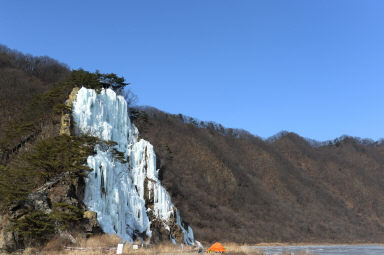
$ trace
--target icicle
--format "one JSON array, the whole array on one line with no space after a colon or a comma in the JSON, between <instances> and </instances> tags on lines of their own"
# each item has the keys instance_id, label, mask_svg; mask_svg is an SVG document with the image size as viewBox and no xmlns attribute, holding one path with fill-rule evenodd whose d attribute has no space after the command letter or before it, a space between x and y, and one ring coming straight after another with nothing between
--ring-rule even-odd
<instances>
[{"instance_id":1,"label":"icicle","mask_svg":"<svg viewBox=\"0 0 384 255\"><path fill-rule=\"evenodd\" d=\"M118 144L113 147L124 154L126 159L130 163L122 163L115 159L112 153L112 149L106 150L96 146L96 154L88 157L87 164L95 173L90 173L86 179L86 184L84 202L89 209L96 212L100 224L105 233L116 233L125 241L133 241L134 233L141 233L145 232L147 236L151 237L150 222L146 212L152 211L145 207L145 201L144 192L147 187L149 195L154 197L154 209L155 217L167 222L173 214L174 207L168 194L158 179L158 171L156 167L156 158L152 144L142 139L138 140L138 130L130 121L128 114L126 101L110 89L103 90L98 94L92 89L83 88L79 90L76 100L73 104L73 116L75 123L75 128L79 134L86 134L94 136L106 141L114 141ZM178 223L183 230L185 242L193 245L193 233L191 229L185 230L181 223L178 215ZM146 178L150 180L145 188Z\"/></svg>"}]
</instances>

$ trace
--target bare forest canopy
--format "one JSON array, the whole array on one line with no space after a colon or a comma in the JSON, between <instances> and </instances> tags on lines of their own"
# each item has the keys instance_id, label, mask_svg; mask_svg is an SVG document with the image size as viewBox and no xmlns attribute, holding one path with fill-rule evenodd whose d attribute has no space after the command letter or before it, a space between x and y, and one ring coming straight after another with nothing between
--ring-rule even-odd
<instances>
[{"instance_id":1,"label":"bare forest canopy","mask_svg":"<svg viewBox=\"0 0 384 255\"><path fill-rule=\"evenodd\" d=\"M259 139L269 143L273 143L283 137L291 134L296 135L295 133L287 131L281 131L278 133L265 139L259 136L253 134L246 130L237 128L227 128L220 124L213 121L202 121L196 118L184 115L180 113L178 114L171 114L160 110L154 107L148 106L134 106L131 110L131 114L134 117L139 114L139 112L146 115L146 118L151 117L157 116L157 114L165 114L176 118L180 121L186 124L192 125L199 128L205 128L216 132L224 136L229 136L234 138L247 139ZM366 145L380 145L384 143L384 139L380 139L376 141L372 139L366 138L355 137L347 135L343 135L332 140L320 141L314 139L302 137L302 139L306 140L308 144L314 147L317 147L329 145L338 145L349 141Z\"/></svg>"},{"instance_id":2,"label":"bare forest canopy","mask_svg":"<svg viewBox=\"0 0 384 255\"><path fill-rule=\"evenodd\" d=\"M219 240L251 243L258 242L378 242L384 241L384 145L381 141L377 142L346 136L322 143L312 141L301 137L293 133L283 132L270 139L265 140L241 130L227 129L218 124L201 122L182 115L169 114L150 107L131 109L131 115L143 138L150 141L154 145L163 184L167 189L186 222L192 225L197 239L211 241Z\"/></svg>"},{"instance_id":3,"label":"bare forest canopy","mask_svg":"<svg viewBox=\"0 0 384 255\"><path fill-rule=\"evenodd\" d=\"M10 123L22 117L22 113L28 108L32 100L35 96L43 93L50 89L55 82L63 81L70 73L69 67L49 57L35 57L23 54L15 50L10 49L0 44L0 130L0 140L4 139L6 126Z\"/></svg>"}]
</instances>

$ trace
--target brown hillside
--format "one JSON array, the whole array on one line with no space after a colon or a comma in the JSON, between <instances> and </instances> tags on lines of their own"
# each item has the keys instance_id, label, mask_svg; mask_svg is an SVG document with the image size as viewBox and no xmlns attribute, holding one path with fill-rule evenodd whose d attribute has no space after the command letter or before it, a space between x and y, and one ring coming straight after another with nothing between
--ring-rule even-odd
<instances>
[{"instance_id":1,"label":"brown hillside","mask_svg":"<svg viewBox=\"0 0 384 255\"><path fill-rule=\"evenodd\" d=\"M133 111L132 115L142 137L153 144L158 158L158 164L163 183L172 196L173 201L180 210L184 220L192 225L197 239L211 241L215 240L245 242L353 242L360 241L375 242L384 241L384 145L348 137L314 147L308 141L293 133L285 133L271 141L266 141L239 130L226 129L212 123L199 123L180 115L172 115L150 108L140 112Z\"/></svg>"},{"instance_id":2,"label":"brown hillside","mask_svg":"<svg viewBox=\"0 0 384 255\"><path fill-rule=\"evenodd\" d=\"M184 116L167 114L152 108L144 108L139 111L133 110L131 114L140 131L141 136L153 144L158 158L159 175L185 220L192 225L197 239L206 241L273 242L384 242L384 144L345 136L328 143L315 143L292 133L284 133L266 141L241 130L227 129L213 123L202 123ZM64 102L67 97L65 93L51 84L61 81L71 73L67 67L48 57L34 57L17 52L0 45L0 163L7 163L8 156L12 153L16 155L21 143L39 129L49 130L49 125L42 120L46 114L53 114L52 107ZM55 117L57 127L60 114ZM83 71L77 71L82 79Z\"/></svg>"},{"instance_id":3,"label":"brown hillside","mask_svg":"<svg viewBox=\"0 0 384 255\"><path fill-rule=\"evenodd\" d=\"M10 122L21 118L34 97L45 92L52 87L53 83L62 80L69 75L69 68L65 65L60 63L55 60L48 57L35 57L21 53L15 50L12 50L0 44L0 140L4 137L7 126Z\"/></svg>"}]
</instances>

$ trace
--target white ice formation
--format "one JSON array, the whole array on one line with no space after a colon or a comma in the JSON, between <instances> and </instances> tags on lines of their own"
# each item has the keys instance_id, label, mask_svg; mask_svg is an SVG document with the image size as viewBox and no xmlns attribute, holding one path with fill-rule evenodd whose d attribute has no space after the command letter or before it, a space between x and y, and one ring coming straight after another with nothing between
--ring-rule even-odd
<instances>
[{"instance_id":1,"label":"white ice formation","mask_svg":"<svg viewBox=\"0 0 384 255\"><path fill-rule=\"evenodd\" d=\"M72 111L76 132L80 134L86 134L97 137L105 141L114 141L118 144L111 148L100 145L96 145L96 154L88 157L87 163L93 170L87 175L84 202L88 209L97 213L97 218L104 232L117 234L125 241L132 241L136 237L145 235L151 238L151 223L154 219L163 222L165 229L170 230L170 221L179 225L184 235L184 242L188 244L194 244L193 230L188 226L183 226L180 219L179 213L172 203L171 198L158 179L158 171L156 167L156 157L152 145L147 141L138 138L138 129L130 122L126 102L123 97L117 95L112 89L104 89L99 93L92 89L87 89L83 87L78 92ZM123 153L127 163L119 161L113 154L113 148ZM152 200L152 207L146 206L146 201ZM169 239L174 240L171 231Z\"/></svg>"}]
</instances>

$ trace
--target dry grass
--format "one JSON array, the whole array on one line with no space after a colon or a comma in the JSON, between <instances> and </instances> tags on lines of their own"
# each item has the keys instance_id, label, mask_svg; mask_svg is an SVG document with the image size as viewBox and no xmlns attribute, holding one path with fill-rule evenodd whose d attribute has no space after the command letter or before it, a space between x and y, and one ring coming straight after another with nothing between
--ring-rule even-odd
<instances>
[{"instance_id":1,"label":"dry grass","mask_svg":"<svg viewBox=\"0 0 384 255\"><path fill-rule=\"evenodd\" d=\"M249 244L242 244L230 242L226 242L228 243L222 243L227 252L225 253L229 255L232 254L240 255L243 254L259 255L263 255L264 254L257 249L251 249L253 250L248 249ZM209 246L205 248L208 249L209 247Z\"/></svg>"},{"instance_id":2,"label":"dry grass","mask_svg":"<svg viewBox=\"0 0 384 255\"><path fill-rule=\"evenodd\" d=\"M59 237L54 238L48 242L42 250L40 254L51 254L55 255L78 254L87 255L110 254L116 254L115 248L116 249L118 243L121 243L121 238L115 235L102 234L104 235L96 235L89 238L79 237L75 238L76 240L76 244L72 244L68 239ZM69 246L72 250L67 250Z\"/></svg>"},{"instance_id":3,"label":"dry grass","mask_svg":"<svg viewBox=\"0 0 384 255\"><path fill-rule=\"evenodd\" d=\"M67 255L72 254L77 255L88 255L111 254L115 254L117 245L122 242L121 238L115 235L102 234L104 235L98 235L88 238L76 237L76 244L71 244L67 239L58 237L49 241L39 254L50 255ZM140 244L138 250L133 250L133 244L126 243L123 250L123 254L172 254L193 253L193 249L185 244L183 247L180 245L174 245L170 243L164 243L153 246L143 247ZM71 247L73 250L66 250L65 247ZM27 254L36 254L38 253L30 252Z\"/></svg>"},{"instance_id":4,"label":"dry grass","mask_svg":"<svg viewBox=\"0 0 384 255\"><path fill-rule=\"evenodd\" d=\"M248 247L248 245L244 244L243 245L241 244L230 242L226 243L222 243L225 248L227 252L234 253L245 253L249 252ZM208 246L207 249L209 248Z\"/></svg>"},{"instance_id":5,"label":"dry grass","mask_svg":"<svg viewBox=\"0 0 384 255\"><path fill-rule=\"evenodd\" d=\"M122 242L121 238L116 235L106 234L101 234L103 235L99 235L93 236L89 238L77 238L77 245L78 247L87 248L111 247L117 247L117 243L118 244Z\"/></svg>"},{"instance_id":6,"label":"dry grass","mask_svg":"<svg viewBox=\"0 0 384 255\"><path fill-rule=\"evenodd\" d=\"M49 241L45 246L43 249L44 252L50 252L59 251L63 250L65 246L70 246L71 244L71 243L68 239L57 237L55 237Z\"/></svg>"},{"instance_id":7,"label":"dry grass","mask_svg":"<svg viewBox=\"0 0 384 255\"><path fill-rule=\"evenodd\" d=\"M105 254L109 255L116 254L116 252L114 251L108 251L110 252L102 251L69 251L63 250L65 251L56 252L52 252L38 253L35 255L39 254L46 255L107 255Z\"/></svg>"},{"instance_id":8,"label":"dry grass","mask_svg":"<svg viewBox=\"0 0 384 255\"><path fill-rule=\"evenodd\" d=\"M102 234L104 235L99 235L88 238L76 238L77 244L75 245L69 243L69 241L62 238L56 238L51 240L39 254L37 250L26 249L24 255L32 255L36 254L43 255L91 255L112 254L116 254L116 250L117 244L121 243L121 239L117 235L112 235ZM197 254L196 250L189 246L174 245L170 243L164 243L143 247L140 244L138 250L133 250L133 244L125 243L123 251L123 255L139 255L146 254L150 255L159 254L169 255L184 254ZM264 255L261 251L254 249L249 250L247 244L229 243L222 243L227 252L224 254L231 255ZM76 247L84 250L65 250L64 248L69 246ZM205 251L208 249L210 245L205 245ZM294 255L301 255L306 253L297 253ZM291 255L290 253L281 255ZM109 249L103 249L101 248L111 248Z\"/></svg>"},{"instance_id":9,"label":"dry grass","mask_svg":"<svg viewBox=\"0 0 384 255\"><path fill-rule=\"evenodd\" d=\"M191 247L186 245L182 246L180 244L178 245L174 245L170 243L162 243L160 244L151 246L147 248L143 247L142 249L141 247L137 250L133 250L132 244L127 244L125 245L123 250L123 254L182 254L193 253L194 251Z\"/></svg>"}]
</instances>

